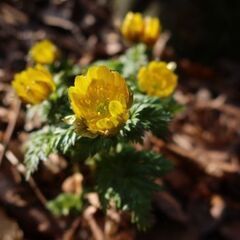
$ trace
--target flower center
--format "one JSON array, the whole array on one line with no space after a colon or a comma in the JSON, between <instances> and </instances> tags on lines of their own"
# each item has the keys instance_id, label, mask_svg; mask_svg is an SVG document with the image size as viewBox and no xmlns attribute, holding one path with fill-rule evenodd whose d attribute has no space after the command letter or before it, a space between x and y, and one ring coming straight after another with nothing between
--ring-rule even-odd
<instances>
[{"instance_id":1,"label":"flower center","mask_svg":"<svg viewBox=\"0 0 240 240\"><path fill-rule=\"evenodd\" d=\"M99 116L102 115L107 115L109 113L108 106L109 102L107 101L103 102L100 102L102 103L98 104L96 109L97 113Z\"/></svg>"}]
</instances>

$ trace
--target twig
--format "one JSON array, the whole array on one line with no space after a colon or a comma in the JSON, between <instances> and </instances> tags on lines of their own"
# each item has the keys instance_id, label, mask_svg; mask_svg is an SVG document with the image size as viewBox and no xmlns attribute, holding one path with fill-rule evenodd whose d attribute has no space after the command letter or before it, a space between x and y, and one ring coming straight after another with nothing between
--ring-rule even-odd
<instances>
[{"instance_id":1,"label":"twig","mask_svg":"<svg viewBox=\"0 0 240 240\"><path fill-rule=\"evenodd\" d=\"M197 160L196 156L192 152L188 151L183 148L178 146L178 145L171 143L169 143L164 146L166 150L170 151L170 152L174 153L174 154L187 159L190 160L191 160L196 162Z\"/></svg>"},{"instance_id":2,"label":"twig","mask_svg":"<svg viewBox=\"0 0 240 240\"><path fill-rule=\"evenodd\" d=\"M66 231L63 236L63 240L74 240L74 236L79 227L81 223L82 217L80 216L76 218L73 222L69 230Z\"/></svg>"},{"instance_id":3,"label":"twig","mask_svg":"<svg viewBox=\"0 0 240 240\"><path fill-rule=\"evenodd\" d=\"M197 105L198 108L202 108L213 109L218 110L226 114L232 115L233 116L239 119L240 119L240 112L239 108L229 104L224 103L220 105L221 104L215 104L214 100L212 103L206 102L200 103L202 104Z\"/></svg>"},{"instance_id":4,"label":"twig","mask_svg":"<svg viewBox=\"0 0 240 240\"><path fill-rule=\"evenodd\" d=\"M195 155L188 151L182 148L175 144L171 143L167 143L163 141L152 135L149 136L151 137L150 142L151 142L156 145L160 148L172 153L183 158L193 161L197 162L197 159Z\"/></svg>"},{"instance_id":5,"label":"twig","mask_svg":"<svg viewBox=\"0 0 240 240\"><path fill-rule=\"evenodd\" d=\"M45 208L46 205L47 203L47 200L37 185L37 184L33 177L30 176L28 182L31 188L35 194L37 198ZM25 166L21 163L19 161L15 155L10 151L8 151L10 150L6 151L6 157L9 162L14 166L15 166L18 171L24 176L25 176L26 170Z\"/></svg>"},{"instance_id":6,"label":"twig","mask_svg":"<svg viewBox=\"0 0 240 240\"><path fill-rule=\"evenodd\" d=\"M82 44L85 40L81 32L79 27L77 25L70 21L59 17L53 16L43 16L42 19L42 21L46 24L50 26L58 27L69 31L71 32L73 36L80 45L82 45Z\"/></svg>"},{"instance_id":7,"label":"twig","mask_svg":"<svg viewBox=\"0 0 240 240\"><path fill-rule=\"evenodd\" d=\"M103 232L97 223L94 217L94 214L97 210L97 208L93 206L90 206L86 209L85 210L83 216L84 218L87 222L89 226L93 236L95 240L104 240L106 239ZM77 218L76 218L72 224L69 230L66 231L63 236L63 240L74 240L74 236L76 232L79 227L82 220L82 216L81 216Z\"/></svg>"},{"instance_id":8,"label":"twig","mask_svg":"<svg viewBox=\"0 0 240 240\"><path fill-rule=\"evenodd\" d=\"M0 166L1 164L8 147L8 145L10 141L15 128L18 117L20 112L21 106L21 102L18 100L16 100L16 101L13 111L14 109L14 115L12 119L10 121L6 130L6 132L4 136L3 144L2 145L2 149L0 153Z\"/></svg>"},{"instance_id":9,"label":"twig","mask_svg":"<svg viewBox=\"0 0 240 240\"><path fill-rule=\"evenodd\" d=\"M97 210L97 208L93 206L89 206L85 211L84 213L84 217L86 221L87 221L90 228L92 232L93 236L95 240L104 240L106 239L103 232L97 223L94 217L94 214Z\"/></svg>"},{"instance_id":10,"label":"twig","mask_svg":"<svg viewBox=\"0 0 240 240\"><path fill-rule=\"evenodd\" d=\"M46 207L47 201L47 200L38 186L36 182L33 177L30 176L28 180L30 186L33 191L38 199L44 207Z\"/></svg>"},{"instance_id":11,"label":"twig","mask_svg":"<svg viewBox=\"0 0 240 240\"><path fill-rule=\"evenodd\" d=\"M18 172L24 176L25 176L26 172L26 168L23 164L19 162L18 158L10 151L8 151L10 150L6 151L6 159L16 168L12 168L17 172ZM47 200L41 191L33 177L30 177L28 181L29 184L36 197L43 206L45 209L46 207ZM55 217L51 215L48 217L51 224L53 225L52 228L56 228L55 230L57 234L58 238L57 236L56 239L62 239L62 228L59 224L56 218L53 218Z\"/></svg>"},{"instance_id":12,"label":"twig","mask_svg":"<svg viewBox=\"0 0 240 240\"><path fill-rule=\"evenodd\" d=\"M162 55L164 50L165 50L167 43L169 40L171 36L170 32L165 32L163 33L162 33L153 50L154 57L157 59L160 59Z\"/></svg>"},{"instance_id":13,"label":"twig","mask_svg":"<svg viewBox=\"0 0 240 240\"><path fill-rule=\"evenodd\" d=\"M177 99L179 102L185 105L188 104L188 105L192 105L197 109L204 109L217 110L226 114L231 115L239 119L240 117L240 111L239 107L226 103L226 97L223 95L221 95L214 99L204 100L199 101L195 96L194 94L185 94L184 97L186 97L188 100L184 102L180 99Z\"/></svg>"}]
</instances>

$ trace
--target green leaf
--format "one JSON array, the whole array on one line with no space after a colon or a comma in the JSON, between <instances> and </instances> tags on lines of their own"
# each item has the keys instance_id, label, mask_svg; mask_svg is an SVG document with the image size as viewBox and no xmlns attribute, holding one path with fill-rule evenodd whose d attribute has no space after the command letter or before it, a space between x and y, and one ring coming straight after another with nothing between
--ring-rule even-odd
<instances>
[{"instance_id":1,"label":"green leaf","mask_svg":"<svg viewBox=\"0 0 240 240\"><path fill-rule=\"evenodd\" d=\"M142 44L138 44L130 48L126 51L126 53L115 59L105 60L100 60L93 63L93 65L104 65L111 69L112 70L117 71L121 74L126 78L131 78L136 76L138 71L140 67L146 65L146 64L148 60L147 53L147 49L146 45Z\"/></svg>"},{"instance_id":2,"label":"green leaf","mask_svg":"<svg viewBox=\"0 0 240 240\"><path fill-rule=\"evenodd\" d=\"M69 193L61 193L61 194L56 197L56 198L52 200L47 203L47 207L53 214L57 216L62 216L60 215L66 216L70 214L71 213L78 213L82 210L83 206L83 200L81 195L77 195Z\"/></svg>"},{"instance_id":3,"label":"green leaf","mask_svg":"<svg viewBox=\"0 0 240 240\"><path fill-rule=\"evenodd\" d=\"M97 163L96 175L96 189L99 194L102 205L105 210L108 207L110 202L113 201L118 209L131 211L132 220L139 228L144 229L148 227L151 219L151 200L153 192L161 190L160 186L155 183L155 179L163 175L171 168L171 164L160 155L156 153L144 151L140 152L135 151L132 147L128 147L124 146L121 151L106 155L100 155L99 160Z\"/></svg>"},{"instance_id":4,"label":"green leaf","mask_svg":"<svg viewBox=\"0 0 240 240\"><path fill-rule=\"evenodd\" d=\"M121 72L124 77L128 78L135 77L137 74L140 67L146 65L148 61L147 54L147 49L146 45L142 44L140 44L133 46L134 47L128 49L125 54L120 57L120 62L121 62L123 66Z\"/></svg>"},{"instance_id":5,"label":"green leaf","mask_svg":"<svg viewBox=\"0 0 240 240\"><path fill-rule=\"evenodd\" d=\"M165 137L168 132L168 127L169 123L172 119L177 111L178 111L180 107L175 101L172 97L162 100L161 98L147 96L139 93L134 95L134 101L133 105L130 110L130 117L123 128L121 129L120 134L124 139L128 139L130 141L141 142L143 136L146 131L150 131L154 134L159 137Z\"/></svg>"},{"instance_id":6,"label":"green leaf","mask_svg":"<svg viewBox=\"0 0 240 240\"><path fill-rule=\"evenodd\" d=\"M51 153L58 152L63 154L68 152L76 143L80 138L75 132L73 128L69 127L68 128L52 127L47 127L31 134L29 139L26 145L26 149L24 162L26 166L27 170L26 177L28 178L37 168L40 161L45 161Z\"/></svg>"}]
</instances>

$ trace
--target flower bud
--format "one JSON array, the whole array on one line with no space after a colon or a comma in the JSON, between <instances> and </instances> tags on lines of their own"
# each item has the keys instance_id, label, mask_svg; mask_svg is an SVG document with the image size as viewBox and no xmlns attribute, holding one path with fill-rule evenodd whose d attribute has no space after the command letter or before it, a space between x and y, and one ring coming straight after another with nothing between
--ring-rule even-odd
<instances>
[{"instance_id":1,"label":"flower bud","mask_svg":"<svg viewBox=\"0 0 240 240\"><path fill-rule=\"evenodd\" d=\"M148 65L143 67L139 70L138 77L138 82L139 88L142 92L146 92L149 96L167 97L173 93L177 85L177 75L170 70L167 66L169 66L164 62L153 61L148 64Z\"/></svg>"},{"instance_id":2,"label":"flower bud","mask_svg":"<svg viewBox=\"0 0 240 240\"><path fill-rule=\"evenodd\" d=\"M43 40L35 44L30 50L30 56L36 63L43 64L51 64L58 59L59 55L59 51L58 49L51 41L47 40Z\"/></svg>"},{"instance_id":3,"label":"flower bud","mask_svg":"<svg viewBox=\"0 0 240 240\"><path fill-rule=\"evenodd\" d=\"M148 45L153 45L157 41L160 34L160 22L158 18L146 17L144 20L144 31L142 37L142 41Z\"/></svg>"},{"instance_id":4,"label":"flower bud","mask_svg":"<svg viewBox=\"0 0 240 240\"><path fill-rule=\"evenodd\" d=\"M141 14L139 13L137 13L129 12L124 19L122 24L121 31L123 35L127 40L135 42L139 41L143 33L144 26L144 22Z\"/></svg>"},{"instance_id":5,"label":"flower bud","mask_svg":"<svg viewBox=\"0 0 240 240\"><path fill-rule=\"evenodd\" d=\"M55 88L55 84L53 80L52 76L49 71L44 68L43 66L39 65L38 65L34 67L30 67L23 71L19 73L15 74L14 79L12 85L15 90L23 102L31 104L36 104L40 103L46 99L47 99L49 95L53 92Z\"/></svg>"}]
</instances>

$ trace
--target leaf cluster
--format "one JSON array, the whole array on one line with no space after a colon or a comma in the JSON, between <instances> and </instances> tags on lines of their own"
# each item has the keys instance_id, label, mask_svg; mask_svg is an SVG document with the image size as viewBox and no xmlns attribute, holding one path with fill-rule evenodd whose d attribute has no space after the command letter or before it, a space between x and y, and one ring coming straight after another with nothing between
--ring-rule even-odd
<instances>
[{"instance_id":1,"label":"leaf cluster","mask_svg":"<svg viewBox=\"0 0 240 240\"><path fill-rule=\"evenodd\" d=\"M105 210L108 207L110 203L114 203L115 207L124 211L131 211L132 220L139 228L146 229L150 224L149 219L151 219L151 200L153 192L161 190L161 187L155 183L155 179L162 176L164 174L171 168L171 164L162 156L153 152L145 151L137 151L133 148L128 146L124 146L119 152L106 155L101 155L97 164L96 175L96 189L99 194L102 205Z\"/></svg>"},{"instance_id":2,"label":"leaf cluster","mask_svg":"<svg viewBox=\"0 0 240 240\"><path fill-rule=\"evenodd\" d=\"M126 123L122 130L119 132L122 136L131 141L137 142L141 142L143 136L146 131L150 131L159 137L165 137L167 133L169 123L172 119L175 113L181 109L181 106L172 98L162 100L156 97L149 97L145 95L141 94L135 94L134 104L131 108L130 113L130 119Z\"/></svg>"}]
</instances>

